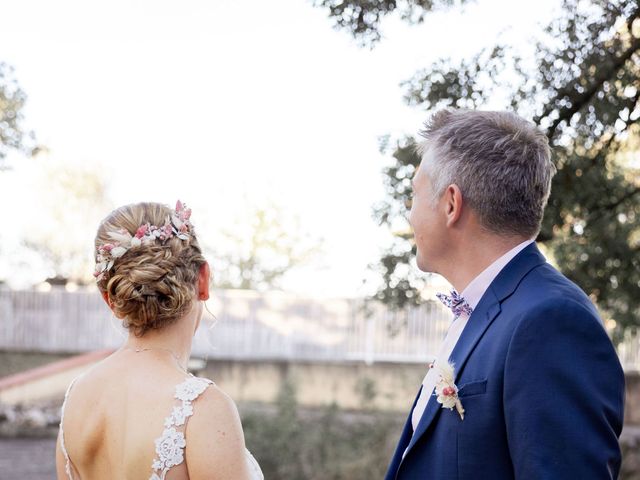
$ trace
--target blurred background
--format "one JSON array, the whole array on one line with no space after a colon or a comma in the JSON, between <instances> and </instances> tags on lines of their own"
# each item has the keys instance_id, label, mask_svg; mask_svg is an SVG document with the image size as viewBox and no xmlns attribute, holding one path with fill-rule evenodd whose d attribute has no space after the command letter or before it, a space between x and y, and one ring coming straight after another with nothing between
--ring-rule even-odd
<instances>
[{"instance_id":1,"label":"blurred background","mask_svg":"<svg viewBox=\"0 0 640 480\"><path fill-rule=\"evenodd\" d=\"M23 0L3 3L0 33L0 198L6 223L0 230L0 470L2 478L35 480L54 478L53 454L62 397L70 380L118 348L125 334L104 306L93 283L92 238L101 219L117 206L137 201L186 202L214 274L214 289L208 306L219 321L198 331L190 369L213 379L238 402L248 444L270 480L381 479L429 361L448 328L449 316L434 296L448 287L443 278L418 272L406 216L410 200L410 180L419 161L412 148L429 113L444 106L512 110L541 126L551 142L558 171L538 242L549 260L584 289L598 306L627 375L626 425L623 434L623 480L640 478L640 7L638 0L474 0L316 0L181 2L137 0L109 2Z\"/></svg>"}]
</instances>

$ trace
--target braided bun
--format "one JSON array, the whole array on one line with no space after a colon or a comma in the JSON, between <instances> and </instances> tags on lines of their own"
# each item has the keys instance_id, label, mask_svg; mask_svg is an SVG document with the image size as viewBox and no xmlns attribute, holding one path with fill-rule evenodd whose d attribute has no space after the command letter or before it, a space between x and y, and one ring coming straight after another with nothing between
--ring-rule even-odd
<instances>
[{"instance_id":1,"label":"braided bun","mask_svg":"<svg viewBox=\"0 0 640 480\"><path fill-rule=\"evenodd\" d=\"M130 248L121 256L115 259L113 265L98 281L98 286L101 291L107 293L108 299L116 316L123 319L125 326L137 336L142 336L149 330L160 329L188 313L196 293L196 284L200 268L206 261L203 256L195 235L192 231L186 240L174 236L162 242L158 240L150 244L143 244ZM120 207L103 220L98 229L95 241L96 257L100 246L112 241L108 232L116 232L123 229L133 235L140 226L148 223L152 225L163 225L167 217L173 212L169 207L156 203L139 203Z\"/></svg>"}]
</instances>

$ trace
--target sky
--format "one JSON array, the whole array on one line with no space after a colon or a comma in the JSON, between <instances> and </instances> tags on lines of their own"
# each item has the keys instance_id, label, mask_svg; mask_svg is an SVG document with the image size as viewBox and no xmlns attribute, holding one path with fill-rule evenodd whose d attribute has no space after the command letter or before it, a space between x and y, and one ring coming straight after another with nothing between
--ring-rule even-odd
<instances>
[{"instance_id":1,"label":"sky","mask_svg":"<svg viewBox=\"0 0 640 480\"><path fill-rule=\"evenodd\" d=\"M250 209L270 202L279 205L288 218L297 218L304 232L322 242L321 255L312 263L289 272L282 287L296 293L323 296L358 296L369 292L362 282L390 236L372 220L372 205L384 198L381 169L391 161L377 151L381 135L415 135L427 117L426 112L404 105L400 83L439 57L463 58L494 42L498 35L525 49L538 23L548 22L555 2L481 0L459 11L433 13L422 25L410 27L395 17L383 22L383 41L373 49L361 48L347 32L334 30L325 11L304 0L259 1L217 1L116 0L109 2L22 0L18 2L2 1L2 27L0 31L0 60L13 66L18 82L27 95L26 123L49 153L37 161L11 156L12 171L0 173L0 203L21 206L10 227L0 232L0 275L19 288L43 275L32 255L18 265L13 254L35 224L45 224L52 208L43 162L71 169L90 168L105 178L112 207L143 200L173 204L178 197L192 207L198 234L215 240L219 233L245 220ZM75 235L88 244L104 212L92 212L85 225L65 225L65 235Z\"/></svg>"}]
</instances>

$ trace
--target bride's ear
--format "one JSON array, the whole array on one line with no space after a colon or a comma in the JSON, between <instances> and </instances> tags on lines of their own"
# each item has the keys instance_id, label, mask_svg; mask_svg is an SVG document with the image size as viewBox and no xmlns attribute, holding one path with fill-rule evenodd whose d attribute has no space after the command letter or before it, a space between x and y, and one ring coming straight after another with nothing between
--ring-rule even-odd
<instances>
[{"instance_id":1,"label":"bride's ear","mask_svg":"<svg viewBox=\"0 0 640 480\"><path fill-rule=\"evenodd\" d=\"M208 300L209 298L210 274L211 276L209 264L206 262L200 266L198 278L198 300Z\"/></svg>"},{"instance_id":2,"label":"bride's ear","mask_svg":"<svg viewBox=\"0 0 640 480\"><path fill-rule=\"evenodd\" d=\"M106 304L108 305L109 309L113 310L112 302L110 300L106 291L102 291L104 292L101 292L102 297Z\"/></svg>"}]
</instances>

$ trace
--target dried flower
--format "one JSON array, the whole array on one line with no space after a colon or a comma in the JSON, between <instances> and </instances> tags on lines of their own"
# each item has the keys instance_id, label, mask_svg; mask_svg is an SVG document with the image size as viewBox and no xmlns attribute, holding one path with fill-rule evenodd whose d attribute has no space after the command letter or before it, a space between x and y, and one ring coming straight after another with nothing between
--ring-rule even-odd
<instances>
[{"instance_id":1,"label":"dried flower","mask_svg":"<svg viewBox=\"0 0 640 480\"><path fill-rule=\"evenodd\" d=\"M462 420L463 420L465 411L458 396L458 389L454 382L455 376L454 365L448 362L442 365L437 362L435 366L439 371L439 378L436 384L435 391L437 396L437 400L442 406L442 408L447 408L451 410L456 409Z\"/></svg>"},{"instance_id":2,"label":"dried flower","mask_svg":"<svg viewBox=\"0 0 640 480\"><path fill-rule=\"evenodd\" d=\"M101 281L106 273L113 267L115 259L122 257L129 249L143 245L149 245L159 241L163 243L174 236L187 241L194 230L190 222L191 210L178 200L175 211L166 217L164 226L156 226L149 223L139 226L133 236L126 229L121 229L115 232L109 232L107 236L114 241L97 247L96 268L94 274L97 281Z\"/></svg>"}]
</instances>

